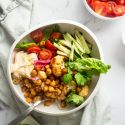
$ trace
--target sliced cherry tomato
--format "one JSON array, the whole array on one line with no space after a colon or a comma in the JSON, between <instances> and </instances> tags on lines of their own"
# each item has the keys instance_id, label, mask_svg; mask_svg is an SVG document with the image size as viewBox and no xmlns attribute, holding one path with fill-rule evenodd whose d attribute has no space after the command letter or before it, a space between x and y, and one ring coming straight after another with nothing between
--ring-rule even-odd
<instances>
[{"instance_id":1,"label":"sliced cherry tomato","mask_svg":"<svg viewBox=\"0 0 125 125\"><path fill-rule=\"evenodd\" d=\"M50 37L50 39L60 39L62 36L60 32L53 32Z\"/></svg>"},{"instance_id":2,"label":"sliced cherry tomato","mask_svg":"<svg viewBox=\"0 0 125 125\"><path fill-rule=\"evenodd\" d=\"M45 49L41 50L41 52L39 54L39 59L44 60L51 59L52 58L52 54L50 50L46 49Z\"/></svg>"},{"instance_id":3,"label":"sliced cherry tomato","mask_svg":"<svg viewBox=\"0 0 125 125\"><path fill-rule=\"evenodd\" d=\"M37 53L38 54L41 50L38 46L34 45L30 47L27 49L28 54L29 53Z\"/></svg>"},{"instance_id":4,"label":"sliced cherry tomato","mask_svg":"<svg viewBox=\"0 0 125 125\"><path fill-rule=\"evenodd\" d=\"M125 5L125 0L115 0L118 5Z\"/></svg>"},{"instance_id":5,"label":"sliced cherry tomato","mask_svg":"<svg viewBox=\"0 0 125 125\"><path fill-rule=\"evenodd\" d=\"M31 33L30 35L32 39L36 42L41 42L42 38L43 38L43 34L41 30L39 29L37 30L36 30L32 32Z\"/></svg>"},{"instance_id":6,"label":"sliced cherry tomato","mask_svg":"<svg viewBox=\"0 0 125 125\"><path fill-rule=\"evenodd\" d=\"M90 5L94 10L95 8L96 5L100 5L101 2L98 0L92 0Z\"/></svg>"},{"instance_id":7,"label":"sliced cherry tomato","mask_svg":"<svg viewBox=\"0 0 125 125\"><path fill-rule=\"evenodd\" d=\"M125 14L125 6L121 5L116 5L118 6L115 6L114 10L113 10L115 15L117 16L121 16Z\"/></svg>"},{"instance_id":8,"label":"sliced cherry tomato","mask_svg":"<svg viewBox=\"0 0 125 125\"><path fill-rule=\"evenodd\" d=\"M113 1L108 1L107 4L107 12L109 15L113 15L115 13L113 11L115 6L118 5Z\"/></svg>"},{"instance_id":9,"label":"sliced cherry tomato","mask_svg":"<svg viewBox=\"0 0 125 125\"><path fill-rule=\"evenodd\" d=\"M108 0L99 0L102 2L106 2L110 0Z\"/></svg>"},{"instance_id":10,"label":"sliced cherry tomato","mask_svg":"<svg viewBox=\"0 0 125 125\"><path fill-rule=\"evenodd\" d=\"M98 14L104 16L108 15L107 14L107 4L105 2L101 2L100 4L95 5L94 11Z\"/></svg>"},{"instance_id":11,"label":"sliced cherry tomato","mask_svg":"<svg viewBox=\"0 0 125 125\"><path fill-rule=\"evenodd\" d=\"M57 49L52 43L50 40L46 40L45 44L45 48L53 51L57 50Z\"/></svg>"},{"instance_id":12,"label":"sliced cherry tomato","mask_svg":"<svg viewBox=\"0 0 125 125\"><path fill-rule=\"evenodd\" d=\"M88 4L90 4L92 0L86 0Z\"/></svg>"}]
</instances>

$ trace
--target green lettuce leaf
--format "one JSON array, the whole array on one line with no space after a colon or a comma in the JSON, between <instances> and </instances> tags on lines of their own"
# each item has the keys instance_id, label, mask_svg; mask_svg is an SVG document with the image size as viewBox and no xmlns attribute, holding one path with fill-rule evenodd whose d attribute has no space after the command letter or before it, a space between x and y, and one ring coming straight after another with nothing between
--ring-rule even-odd
<instances>
[{"instance_id":1,"label":"green lettuce leaf","mask_svg":"<svg viewBox=\"0 0 125 125\"><path fill-rule=\"evenodd\" d=\"M36 43L32 42L20 42L22 43L18 43L16 46L16 48L25 49L26 49L31 46L34 45L36 45Z\"/></svg>"},{"instance_id":2,"label":"green lettuce leaf","mask_svg":"<svg viewBox=\"0 0 125 125\"><path fill-rule=\"evenodd\" d=\"M107 71L112 67L109 65L105 65L101 60L93 58L85 58L81 59L79 58L73 62L69 62L68 65L68 66L71 70L75 70L79 72L85 72L90 75L98 75L102 73L107 73Z\"/></svg>"}]
</instances>

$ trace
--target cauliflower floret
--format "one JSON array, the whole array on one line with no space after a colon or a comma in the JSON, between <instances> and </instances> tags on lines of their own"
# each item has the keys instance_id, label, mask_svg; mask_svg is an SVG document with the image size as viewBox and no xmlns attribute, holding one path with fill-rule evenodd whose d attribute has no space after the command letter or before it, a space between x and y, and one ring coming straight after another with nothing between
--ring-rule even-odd
<instances>
[{"instance_id":1,"label":"cauliflower floret","mask_svg":"<svg viewBox=\"0 0 125 125\"><path fill-rule=\"evenodd\" d=\"M59 55L57 56L55 56L51 61L51 65L53 74L57 77L61 76L62 74L62 70L65 66L64 65L64 59L63 61L64 57Z\"/></svg>"}]
</instances>

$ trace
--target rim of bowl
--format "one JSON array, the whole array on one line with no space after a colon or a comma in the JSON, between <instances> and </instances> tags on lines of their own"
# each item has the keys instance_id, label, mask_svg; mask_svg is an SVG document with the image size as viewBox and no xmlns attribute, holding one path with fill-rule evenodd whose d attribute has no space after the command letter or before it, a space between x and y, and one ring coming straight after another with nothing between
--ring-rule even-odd
<instances>
[{"instance_id":1,"label":"rim of bowl","mask_svg":"<svg viewBox=\"0 0 125 125\"><path fill-rule=\"evenodd\" d=\"M125 29L123 29L122 34L122 40L124 47L125 45Z\"/></svg>"},{"instance_id":2,"label":"rim of bowl","mask_svg":"<svg viewBox=\"0 0 125 125\"><path fill-rule=\"evenodd\" d=\"M85 30L95 41L99 50L100 56L100 58L103 62L104 60L103 53L100 45L98 40L92 31L91 31L85 26L77 22L69 20L58 20L54 21L51 21L44 23L38 25L32 28L25 32L20 36L17 38L13 44L10 49L9 56L7 63L7 73L9 84L12 90L18 99L26 106L30 106L30 104L29 104L21 98L20 97L15 91L14 89L14 85L11 78L11 73L10 68L11 64L10 60L11 62L11 57L14 49L17 43L23 38L31 32L36 29L41 28L39 27L43 28L42 27L54 24L63 23L74 25L79 27ZM61 113L56 113L56 114L44 112L40 111L35 108L34 107L34 111L36 111L36 112L48 115L57 116L69 114L79 110L84 107L91 101L98 91L100 86L101 80L103 76L104 75L100 75L96 85L90 96L85 100L85 102L79 106L75 108L68 111L65 111Z\"/></svg>"},{"instance_id":3,"label":"rim of bowl","mask_svg":"<svg viewBox=\"0 0 125 125\"><path fill-rule=\"evenodd\" d=\"M86 0L83 0L83 2L88 11L93 15L98 18L102 20L106 20L111 21L119 19L125 16L125 15L114 17L108 17L102 16L96 13L88 4Z\"/></svg>"}]
</instances>

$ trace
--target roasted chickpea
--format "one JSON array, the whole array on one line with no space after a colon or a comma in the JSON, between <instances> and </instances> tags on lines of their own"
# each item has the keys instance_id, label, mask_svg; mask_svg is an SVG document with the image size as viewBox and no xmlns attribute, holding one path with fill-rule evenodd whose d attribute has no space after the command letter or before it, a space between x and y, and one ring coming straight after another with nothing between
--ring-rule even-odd
<instances>
[{"instance_id":1,"label":"roasted chickpea","mask_svg":"<svg viewBox=\"0 0 125 125\"><path fill-rule=\"evenodd\" d=\"M27 97L26 100L27 101L25 102L32 103L33 100L31 98Z\"/></svg>"},{"instance_id":2,"label":"roasted chickpea","mask_svg":"<svg viewBox=\"0 0 125 125\"><path fill-rule=\"evenodd\" d=\"M41 71L45 71L45 67L43 67L42 66Z\"/></svg>"},{"instance_id":3,"label":"roasted chickpea","mask_svg":"<svg viewBox=\"0 0 125 125\"><path fill-rule=\"evenodd\" d=\"M25 84L29 83L29 79L24 79L24 84Z\"/></svg>"},{"instance_id":4,"label":"roasted chickpea","mask_svg":"<svg viewBox=\"0 0 125 125\"><path fill-rule=\"evenodd\" d=\"M63 90L63 94L66 95L69 91L70 90L66 87L68 86L64 86L62 92Z\"/></svg>"},{"instance_id":5,"label":"roasted chickpea","mask_svg":"<svg viewBox=\"0 0 125 125\"><path fill-rule=\"evenodd\" d=\"M11 76L12 76L13 83L17 85L18 83L19 85L22 79L22 77L20 75L18 78L14 76L13 72Z\"/></svg>"},{"instance_id":6,"label":"roasted chickpea","mask_svg":"<svg viewBox=\"0 0 125 125\"><path fill-rule=\"evenodd\" d=\"M56 93L51 93L51 94L50 98L55 99L56 99Z\"/></svg>"},{"instance_id":7,"label":"roasted chickpea","mask_svg":"<svg viewBox=\"0 0 125 125\"><path fill-rule=\"evenodd\" d=\"M59 84L60 80L59 82L59 79L57 79L55 80L56 84Z\"/></svg>"},{"instance_id":8,"label":"roasted chickpea","mask_svg":"<svg viewBox=\"0 0 125 125\"><path fill-rule=\"evenodd\" d=\"M51 65L46 65L45 67L46 69L51 67L49 66Z\"/></svg>"},{"instance_id":9,"label":"roasted chickpea","mask_svg":"<svg viewBox=\"0 0 125 125\"><path fill-rule=\"evenodd\" d=\"M33 89L31 89L31 95L35 96L36 94L35 90Z\"/></svg>"},{"instance_id":10,"label":"roasted chickpea","mask_svg":"<svg viewBox=\"0 0 125 125\"><path fill-rule=\"evenodd\" d=\"M51 82L50 81L50 86L55 87L56 83L54 80Z\"/></svg>"},{"instance_id":11,"label":"roasted chickpea","mask_svg":"<svg viewBox=\"0 0 125 125\"><path fill-rule=\"evenodd\" d=\"M25 92L24 95L24 97L29 97L30 93L29 92Z\"/></svg>"},{"instance_id":12,"label":"roasted chickpea","mask_svg":"<svg viewBox=\"0 0 125 125\"><path fill-rule=\"evenodd\" d=\"M76 91L78 94L81 90L81 88L79 87L78 88L77 86Z\"/></svg>"},{"instance_id":13,"label":"roasted chickpea","mask_svg":"<svg viewBox=\"0 0 125 125\"><path fill-rule=\"evenodd\" d=\"M47 78L47 76L45 72L43 71L39 71L38 73L38 77L42 80L46 80Z\"/></svg>"},{"instance_id":14,"label":"roasted chickpea","mask_svg":"<svg viewBox=\"0 0 125 125\"><path fill-rule=\"evenodd\" d=\"M52 93L48 92L44 94L48 97L50 97Z\"/></svg>"},{"instance_id":15,"label":"roasted chickpea","mask_svg":"<svg viewBox=\"0 0 125 125\"><path fill-rule=\"evenodd\" d=\"M37 71L36 70L32 70L31 75L33 77L37 76Z\"/></svg>"},{"instance_id":16,"label":"roasted chickpea","mask_svg":"<svg viewBox=\"0 0 125 125\"><path fill-rule=\"evenodd\" d=\"M50 76L52 74L52 70L49 68L47 68L46 71L47 76Z\"/></svg>"},{"instance_id":17,"label":"roasted chickpea","mask_svg":"<svg viewBox=\"0 0 125 125\"><path fill-rule=\"evenodd\" d=\"M34 89L36 92L40 92L41 90L40 86L35 86Z\"/></svg>"},{"instance_id":18,"label":"roasted chickpea","mask_svg":"<svg viewBox=\"0 0 125 125\"><path fill-rule=\"evenodd\" d=\"M33 102L36 102L41 100L41 96L35 96L33 100Z\"/></svg>"},{"instance_id":19,"label":"roasted chickpea","mask_svg":"<svg viewBox=\"0 0 125 125\"><path fill-rule=\"evenodd\" d=\"M31 83L27 83L24 85L28 88L32 88L32 84Z\"/></svg>"},{"instance_id":20,"label":"roasted chickpea","mask_svg":"<svg viewBox=\"0 0 125 125\"><path fill-rule=\"evenodd\" d=\"M44 47L45 45L45 41L41 41L39 44L40 47Z\"/></svg>"},{"instance_id":21,"label":"roasted chickpea","mask_svg":"<svg viewBox=\"0 0 125 125\"><path fill-rule=\"evenodd\" d=\"M66 74L68 72L67 68L63 68L62 70L62 74Z\"/></svg>"},{"instance_id":22,"label":"roasted chickpea","mask_svg":"<svg viewBox=\"0 0 125 125\"><path fill-rule=\"evenodd\" d=\"M51 83L50 79L46 79L45 84L49 85Z\"/></svg>"},{"instance_id":23,"label":"roasted chickpea","mask_svg":"<svg viewBox=\"0 0 125 125\"><path fill-rule=\"evenodd\" d=\"M14 77L13 82L15 85L19 84L21 80L17 78L15 78Z\"/></svg>"},{"instance_id":24,"label":"roasted chickpea","mask_svg":"<svg viewBox=\"0 0 125 125\"><path fill-rule=\"evenodd\" d=\"M21 88L22 92L26 92L27 88L26 86L22 86Z\"/></svg>"},{"instance_id":25,"label":"roasted chickpea","mask_svg":"<svg viewBox=\"0 0 125 125\"><path fill-rule=\"evenodd\" d=\"M48 87L46 84L43 88L43 91L46 92L47 92L49 88Z\"/></svg>"},{"instance_id":26,"label":"roasted chickpea","mask_svg":"<svg viewBox=\"0 0 125 125\"><path fill-rule=\"evenodd\" d=\"M63 90L63 85L60 85L59 88L61 90Z\"/></svg>"},{"instance_id":27,"label":"roasted chickpea","mask_svg":"<svg viewBox=\"0 0 125 125\"><path fill-rule=\"evenodd\" d=\"M35 68L36 71L40 71L41 70L41 66L40 65L36 65Z\"/></svg>"},{"instance_id":28,"label":"roasted chickpea","mask_svg":"<svg viewBox=\"0 0 125 125\"><path fill-rule=\"evenodd\" d=\"M44 101L44 106L49 106L55 101L53 99L49 99L49 100Z\"/></svg>"},{"instance_id":29,"label":"roasted chickpea","mask_svg":"<svg viewBox=\"0 0 125 125\"><path fill-rule=\"evenodd\" d=\"M49 87L49 92L54 92L55 91L54 87L50 86Z\"/></svg>"},{"instance_id":30,"label":"roasted chickpea","mask_svg":"<svg viewBox=\"0 0 125 125\"><path fill-rule=\"evenodd\" d=\"M61 90L59 89L56 90L57 95L60 95L61 94Z\"/></svg>"},{"instance_id":31,"label":"roasted chickpea","mask_svg":"<svg viewBox=\"0 0 125 125\"><path fill-rule=\"evenodd\" d=\"M55 78L52 74L50 77L49 75L49 78L51 81L56 79Z\"/></svg>"},{"instance_id":32,"label":"roasted chickpea","mask_svg":"<svg viewBox=\"0 0 125 125\"><path fill-rule=\"evenodd\" d=\"M60 104L60 108L65 108L66 106L66 102L65 101L61 101Z\"/></svg>"},{"instance_id":33,"label":"roasted chickpea","mask_svg":"<svg viewBox=\"0 0 125 125\"><path fill-rule=\"evenodd\" d=\"M65 98L65 95L61 94L60 97L59 95L57 99L60 100L65 100L66 96Z\"/></svg>"},{"instance_id":34,"label":"roasted chickpea","mask_svg":"<svg viewBox=\"0 0 125 125\"><path fill-rule=\"evenodd\" d=\"M37 86L42 85L42 82L39 78L35 83L35 85L39 85Z\"/></svg>"}]
</instances>

